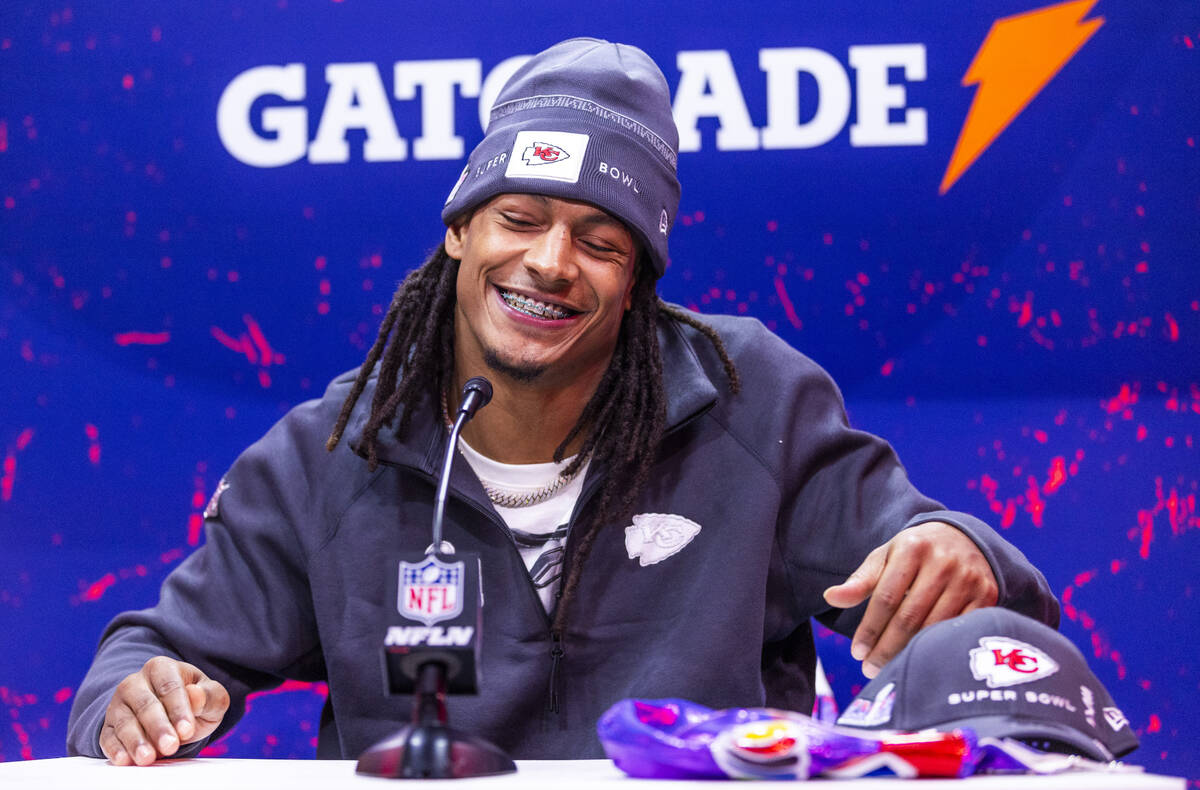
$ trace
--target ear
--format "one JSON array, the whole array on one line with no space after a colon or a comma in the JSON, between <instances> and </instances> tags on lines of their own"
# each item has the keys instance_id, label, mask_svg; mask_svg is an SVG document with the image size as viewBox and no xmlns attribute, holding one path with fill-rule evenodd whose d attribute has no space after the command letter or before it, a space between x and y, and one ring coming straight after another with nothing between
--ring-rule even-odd
<instances>
[{"instance_id":1,"label":"ear","mask_svg":"<svg viewBox=\"0 0 1200 790\"><path fill-rule=\"evenodd\" d=\"M447 254L452 258L458 260L462 260L465 244L466 220L459 218L446 227L444 246Z\"/></svg>"}]
</instances>

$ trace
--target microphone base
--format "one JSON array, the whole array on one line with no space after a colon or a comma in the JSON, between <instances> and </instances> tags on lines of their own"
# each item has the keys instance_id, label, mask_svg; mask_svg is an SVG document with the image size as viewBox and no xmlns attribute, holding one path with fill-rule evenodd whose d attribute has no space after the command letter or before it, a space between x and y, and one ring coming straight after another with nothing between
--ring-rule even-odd
<instances>
[{"instance_id":1,"label":"microphone base","mask_svg":"<svg viewBox=\"0 0 1200 790\"><path fill-rule=\"evenodd\" d=\"M516 764L499 748L482 738L463 733L442 724L407 724L395 733L367 749L358 759L355 773L385 778L430 779L464 778L516 772Z\"/></svg>"}]
</instances>

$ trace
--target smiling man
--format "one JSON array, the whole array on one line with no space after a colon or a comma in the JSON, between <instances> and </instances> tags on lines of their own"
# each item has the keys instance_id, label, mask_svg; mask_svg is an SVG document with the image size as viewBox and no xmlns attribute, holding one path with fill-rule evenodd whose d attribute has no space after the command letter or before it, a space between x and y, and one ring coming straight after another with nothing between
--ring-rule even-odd
<instances>
[{"instance_id":1,"label":"smiling man","mask_svg":"<svg viewBox=\"0 0 1200 790\"><path fill-rule=\"evenodd\" d=\"M167 578L157 607L121 615L111 624L72 711L69 749L125 765L193 754L236 722L248 694L291 678L329 682L318 756L353 757L407 720L410 702L381 693L378 650L388 607L385 556L426 546L436 473L459 388L473 375L489 377L496 394L462 435L444 535L458 550L481 554L486 605L481 695L448 700L452 720L521 758L599 757L594 722L610 704L627 697L685 697L716 708L765 705L807 712L813 703L815 657L811 617L853 638L851 651L871 677L924 626L997 602L1056 625L1059 610L1043 579L1021 554L978 519L945 509L913 488L887 442L848 427L839 392L821 368L749 319L699 316L658 300L655 285L668 266L667 238L678 205L677 140L666 80L641 49L592 39L573 39L542 52L515 74L497 99L486 134L445 202L445 243L399 287L364 366L332 383L323 399L299 406L237 460L206 510L206 544Z\"/></svg>"}]
</instances>

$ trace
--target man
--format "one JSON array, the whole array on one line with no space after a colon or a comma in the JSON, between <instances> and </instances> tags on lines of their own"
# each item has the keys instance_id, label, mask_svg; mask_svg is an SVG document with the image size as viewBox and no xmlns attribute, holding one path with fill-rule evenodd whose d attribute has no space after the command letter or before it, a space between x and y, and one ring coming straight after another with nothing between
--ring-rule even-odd
<instances>
[{"instance_id":1,"label":"man","mask_svg":"<svg viewBox=\"0 0 1200 790\"><path fill-rule=\"evenodd\" d=\"M638 48L576 38L542 52L516 73L499 95L486 134L445 203L445 244L399 288L363 368L332 383L324 398L297 408L237 460L207 510L207 543L167 578L157 608L121 615L110 626L72 712L69 749L126 765L193 753L234 724L247 694L289 677L330 683L317 754L351 758L408 719L408 701L383 696L378 666L388 554L425 547L446 422L466 378L485 374L496 388L493 400L464 431L444 535L458 550L481 554L486 603L481 695L449 699L451 719L523 759L599 756L593 725L602 710L624 697L687 697L714 707L767 704L801 711L812 708L815 657L810 617L853 636L851 651L871 677L923 626L997 602L1056 625L1058 607L1040 574L987 526L967 515L948 512L913 489L887 443L847 427L839 393L824 371L749 319L697 316L657 300L655 284L666 268L669 226L678 205L677 140L665 78Z\"/></svg>"}]
</instances>

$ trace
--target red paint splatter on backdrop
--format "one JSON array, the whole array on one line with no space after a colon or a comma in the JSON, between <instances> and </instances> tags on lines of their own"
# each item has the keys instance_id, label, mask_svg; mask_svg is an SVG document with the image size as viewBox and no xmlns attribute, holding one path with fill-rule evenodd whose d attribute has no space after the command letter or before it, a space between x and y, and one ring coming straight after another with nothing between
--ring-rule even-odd
<instances>
[{"instance_id":1,"label":"red paint splatter on backdrop","mask_svg":"<svg viewBox=\"0 0 1200 790\"><path fill-rule=\"evenodd\" d=\"M93 424L89 423L85 425L85 434L89 442L88 453L89 462L94 466L99 465L101 458L101 446L99 440L99 429Z\"/></svg>"},{"instance_id":2,"label":"red paint splatter on backdrop","mask_svg":"<svg viewBox=\"0 0 1200 790\"><path fill-rule=\"evenodd\" d=\"M31 427L25 427L15 440L15 449L8 451L0 467L0 501L11 501L16 478L17 460L17 454L25 449L32 440L35 430Z\"/></svg>"},{"instance_id":3,"label":"red paint splatter on backdrop","mask_svg":"<svg viewBox=\"0 0 1200 790\"><path fill-rule=\"evenodd\" d=\"M272 384L269 374L263 375L271 365L282 365L286 358L274 349L268 341L259 324L251 315L247 314L242 317L248 330L235 338L215 325L210 328L210 332L217 341L226 347L244 356L250 364L260 367L258 379L262 387L267 388Z\"/></svg>"},{"instance_id":4,"label":"red paint splatter on backdrop","mask_svg":"<svg viewBox=\"0 0 1200 790\"><path fill-rule=\"evenodd\" d=\"M129 331L114 335L114 341L118 346L141 345L161 345L170 341L170 332L155 332Z\"/></svg>"},{"instance_id":5,"label":"red paint splatter on backdrop","mask_svg":"<svg viewBox=\"0 0 1200 790\"><path fill-rule=\"evenodd\" d=\"M798 329L802 329L802 322L796 312L794 305L787 292L782 278L777 276L774 279L774 284L777 295L784 310L785 314L792 326Z\"/></svg>"}]
</instances>

